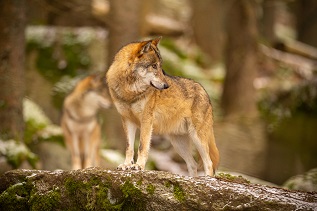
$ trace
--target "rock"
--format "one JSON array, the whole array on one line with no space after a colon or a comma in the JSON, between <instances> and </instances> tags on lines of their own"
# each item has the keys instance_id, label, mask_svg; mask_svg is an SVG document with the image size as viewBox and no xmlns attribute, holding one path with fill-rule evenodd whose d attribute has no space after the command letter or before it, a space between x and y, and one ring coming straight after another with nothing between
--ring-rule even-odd
<instances>
[{"instance_id":1,"label":"rock","mask_svg":"<svg viewBox=\"0 0 317 211\"><path fill-rule=\"evenodd\" d=\"M302 175L297 175L293 177L292 177L284 183L283 187L293 190L312 191L313 191L317 192L317 168L313 169L310 170Z\"/></svg>"},{"instance_id":2,"label":"rock","mask_svg":"<svg viewBox=\"0 0 317 211\"><path fill-rule=\"evenodd\" d=\"M71 168L71 157L70 153L67 149L67 148L56 142L44 141L42 141L38 143L33 145L32 150L36 153L39 158L39 168L42 169L48 170L63 169L70 170Z\"/></svg>"},{"instance_id":3,"label":"rock","mask_svg":"<svg viewBox=\"0 0 317 211\"><path fill-rule=\"evenodd\" d=\"M0 207L5 210L126 210L204 210L315 210L317 203L317 193L309 193L297 191L292 191L260 185L250 184L241 178L231 177L222 178L204 177L187 177L160 171L113 171L96 168L83 169L85 170L64 171L16 170L7 172L0 177Z\"/></svg>"}]
</instances>

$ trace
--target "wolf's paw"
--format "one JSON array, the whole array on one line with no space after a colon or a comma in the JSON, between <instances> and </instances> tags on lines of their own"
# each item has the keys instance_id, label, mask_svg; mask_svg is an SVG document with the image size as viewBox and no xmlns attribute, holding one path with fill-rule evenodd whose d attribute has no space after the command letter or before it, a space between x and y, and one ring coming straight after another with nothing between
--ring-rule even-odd
<instances>
[{"instance_id":1,"label":"wolf's paw","mask_svg":"<svg viewBox=\"0 0 317 211\"><path fill-rule=\"evenodd\" d=\"M144 170L144 168L141 168L143 167L137 164L132 164L132 165L131 169L134 170Z\"/></svg>"},{"instance_id":2,"label":"wolf's paw","mask_svg":"<svg viewBox=\"0 0 317 211\"><path fill-rule=\"evenodd\" d=\"M117 170L130 170L132 165L133 164L120 164L117 168Z\"/></svg>"},{"instance_id":3,"label":"wolf's paw","mask_svg":"<svg viewBox=\"0 0 317 211\"><path fill-rule=\"evenodd\" d=\"M141 165L135 164L120 164L117 168L117 170L142 170L145 169L140 166Z\"/></svg>"}]
</instances>

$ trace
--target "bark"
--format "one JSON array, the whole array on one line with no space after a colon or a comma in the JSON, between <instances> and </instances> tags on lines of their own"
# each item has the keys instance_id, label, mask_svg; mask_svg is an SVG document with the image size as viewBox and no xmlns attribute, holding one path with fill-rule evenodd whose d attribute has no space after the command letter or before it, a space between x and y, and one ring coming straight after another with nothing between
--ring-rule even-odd
<instances>
[{"instance_id":1,"label":"bark","mask_svg":"<svg viewBox=\"0 0 317 211\"><path fill-rule=\"evenodd\" d=\"M210 58L212 63L217 63L222 59L223 39L223 17L224 3L219 0L200 0L198 1L194 0L190 0L191 4L193 13L192 22L191 22L194 34L195 41L200 47Z\"/></svg>"},{"instance_id":2,"label":"bark","mask_svg":"<svg viewBox=\"0 0 317 211\"><path fill-rule=\"evenodd\" d=\"M141 4L141 0L131 0L127 1L123 0L110 0L110 12L109 17L111 21L109 23L110 30L109 31L109 39L107 60L108 60L107 64L108 68L111 64L116 53L122 46L134 41L140 40L140 30ZM121 117L115 110L113 107L112 109L102 112L106 114L105 122L104 131L106 131L107 138L109 145L114 147L117 149L121 149L124 153L125 142L126 138L122 126Z\"/></svg>"},{"instance_id":3,"label":"bark","mask_svg":"<svg viewBox=\"0 0 317 211\"><path fill-rule=\"evenodd\" d=\"M293 191L249 183L240 177L225 176L221 178L203 177L192 178L159 171L116 171L104 170L97 168L91 168L82 170L70 171L58 171L22 170L9 171L0 177L0 204L2 209L9 210L122 210L242 210L315 210L317 203L317 193Z\"/></svg>"},{"instance_id":4,"label":"bark","mask_svg":"<svg viewBox=\"0 0 317 211\"><path fill-rule=\"evenodd\" d=\"M246 117L252 117L257 115L255 89L253 85L253 82L255 78L257 69L257 36L258 36L255 4L255 1L243 0L230 1L231 4L228 10L227 19L227 46L225 53L226 74L224 84L222 98L222 104L225 116Z\"/></svg>"},{"instance_id":5,"label":"bark","mask_svg":"<svg viewBox=\"0 0 317 211\"><path fill-rule=\"evenodd\" d=\"M276 36L274 28L276 20L277 4L278 3L274 0L264 0L262 4L263 10L262 29L262 33L265 39L270 43L272 43L276 41Z\"/></svg>"},{"instance_id":6,"label":"bark","mask_svg":"<svg viewBox=\"0 0 317 211\"><path fill-rule=\"evenodd\" d=\"M78 27L83 26L99 26L103 27L108 26L108 20L107 16L109 12L109 7L105 0L104 4L102 1L73 0L53 0L55 1L47 0L28 0L28 10L27 15L28 23L33 24L38 24L64 26Z\"/></svg>"},{"instance_id":7,"label":"bark","mask_svg":"<svg viewBox=\"0 0 317 211\"><path fill-rule=\"evenodd\" d=\"M24 36L25 28L25 1L23 0L16 1L8 0L0 1L0 76L0 132L0 136L4 139L15 138L13 139L22 140L24 124L23 124L22 101L24 94L24 66L25 54L24 56L25 40Z\"/></svg>"},{"instance_id":8,"label":"bark","mask_svg":"<svg viewBox=\"0 0 317 211\"><path fill-rule=\"evenodd\" d=\"M140 2L142 1L136 0L131 0L127 1L123 0L110 0L110 18L111 22L109 24L110 28L109 41L109 45L108 62L110 66L113 59L118 50L124 45L137 40L140 39L140 23L141 11Z\"/></svg>"},{"instance_id":9,"label":"bark","mask_svg":"<svg viewBox=\"0 0 317 211\"><path fill-rule=\"evenodd\" d=\"M317 38L316 40L317 34L317 1L315 0L298 0L294 2L294 6L296 18L296 26L297 36L298 40L307 44L317 47Z\"/></svg>"}]
</instances>

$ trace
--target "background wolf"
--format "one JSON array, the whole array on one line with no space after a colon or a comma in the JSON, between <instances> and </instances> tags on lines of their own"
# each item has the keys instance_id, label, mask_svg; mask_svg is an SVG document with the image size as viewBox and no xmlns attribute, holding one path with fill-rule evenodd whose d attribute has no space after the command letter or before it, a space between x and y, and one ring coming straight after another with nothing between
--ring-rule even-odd
<instances>
[{"instance_id":1,"label":"background wolf","mask_svg":"<svg viewBox=\"0 0 317 211\"><path fill-rule=\"evenodd\" d=\"M96 117L97 113L100 108L107 108L111 105L111 100L105 80L99 75L91 75L86 77L78 83L74 89L64 100L63 115L61 120L61 124L66 144L71 153L72 161L72 169L80 169L99 165L99 148L101 140L100 126Z\"/></svg>"},{"instance_id":2,"label":"background wolf","mask_svg":"<svg viewBox=\"0 0 317 211\"><path fill-rule=\"evenodd\" d=\"M153 40L131 43L123 47L116 55L113 62L106 75L110 93L114 104L122 117L123 127L127 137L126 156L124 164L119 165L117 169L144 169L149 152L151 136L152 132L156 134L167 135L175 149L185 161L190 175L197 176L197 165L191 153L191 146L193 142L203 160L205 175L212 175L217 167L219 160L219 153L214 139L212 113L212 107L208 95L202 86L192 80L179 77L167 76L162 69L162 59L157 46L159 42L160 38ZM140 128L140 146L139 144L137 163L133 162L134 152L134 143L136 128Z\"/></svg>"}]
</instances>

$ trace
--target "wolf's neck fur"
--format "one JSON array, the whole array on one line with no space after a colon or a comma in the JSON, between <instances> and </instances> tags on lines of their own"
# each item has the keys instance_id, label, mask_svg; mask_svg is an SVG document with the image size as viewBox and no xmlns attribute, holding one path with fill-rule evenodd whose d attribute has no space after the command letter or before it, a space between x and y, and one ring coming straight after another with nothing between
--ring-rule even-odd
<instances>
[{"instance_id":1,"label":"wolf's neck fur","mask_svg":"<svg viewBox=\"0 0 317 211\"><path fill-rule=\"evenodd\" d=\"M118 77L110 77L111 79L109 83L109 87L111 90L113 97L114 97L119 100L124 102L131 103L135 102L140 99L144 97L145 93L149 94L149 92L153 91L152 87L146 84L145 84L135 76L127 71L123 69L119 70L118 69L114 71L121 72L122 74Z\"/></svg>"}]
</instances>

